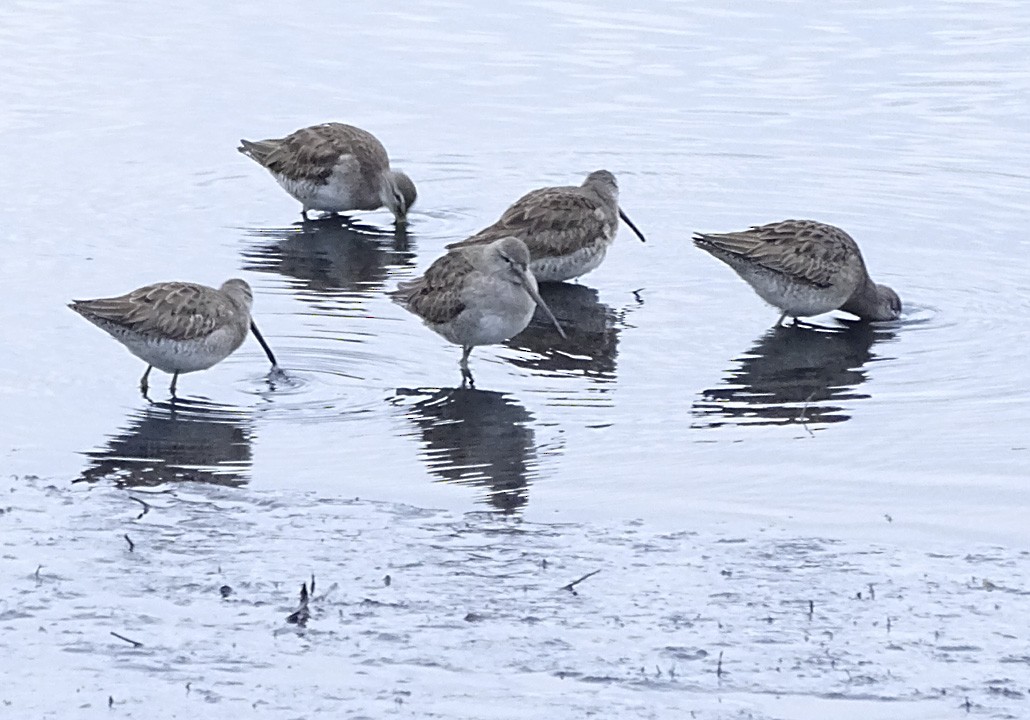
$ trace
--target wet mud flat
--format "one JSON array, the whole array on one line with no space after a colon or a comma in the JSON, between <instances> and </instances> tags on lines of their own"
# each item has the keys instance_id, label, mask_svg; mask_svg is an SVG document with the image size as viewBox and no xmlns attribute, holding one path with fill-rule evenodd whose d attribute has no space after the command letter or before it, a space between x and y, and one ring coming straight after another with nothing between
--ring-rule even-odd
<instances>
[{"instance_id":1,"label":"wet mud flat","mask_svg":"<svg viewBox=\"0 0 1030 720\"><path fill-rule=\"evenodd\" d=\"M28 477L0 479L0 675L0 716L22 718L351 717L486 718L681 717L712 718L1025 718L1030 694L1030 648L1026 627L1030 601L1030 554L996 546L939 552L791 535L775 526L741 535L727 528L656 532L640 521L581 525L528 523L500 513L454 513L298 492L262 492L195 483L132 489ZM310 589L315 585L305 606L300 605L301 584Z\"/></svg>"}]
</instances>

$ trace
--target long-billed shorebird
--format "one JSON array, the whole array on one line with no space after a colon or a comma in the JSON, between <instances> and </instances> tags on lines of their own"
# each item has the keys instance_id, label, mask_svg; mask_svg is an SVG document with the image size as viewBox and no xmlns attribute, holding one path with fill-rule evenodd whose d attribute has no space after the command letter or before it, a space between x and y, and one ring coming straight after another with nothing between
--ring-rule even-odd
<instances>
[{"instance_id":1,"label":"long-billed shorebird","mask_svg":"<svg viewBox=\"0 0 1030 720\"><path fill-rule=\"evenodd\" d=\"M218 289L202 285L182 282L165 282L144 286L122 296L72 302L69 307L125 345L131 353L145 361L148 366L140 381L141 390L146 394L150 370L154 367L173 375L170 390L174 396L178 374L207 369L226 358L240 346L251 329L275 369L278 362L250 316L253 298L250 286L243 279L229 279Z\"/></svg>"},{"instance_id":2,"label":"long-billed shorebird","mask_svg":"<svg viewBox=\"0 0 1030 720\"><path fill-rule=\"evenodd\" d=\"M515 237L504 237L489 243L458 248L437 259L421 277L399 283L398 289L391 293L396 302L421 318L430 329L464 349L460 363L463 380L475 384L468 366L469 354L475 346L499 343L516 335L528 326L537 304L545 311L563 337L565 332L538 293L536 280L528 269L530 254L525 244Z\"/></svg>"},{"instance_id":3,"label":"long-billed shorebird","mask_svg":"<svg viewBox=\"0 0 1030 720\"><path fill-rule=\"evenodd\" d=\"M403 222L417 195L414 183L403 172L391 170L387 152L378 139L367 131L341 123L327 123L298 130L283 138L254 141L242 140L238 150L268 170L287 193L302 203L302 216L307 219L309 209L333 213L361 210L373 210L385 206L393 213L397 222Z\"/></svg>"},{"instance_id":4,"label":"long-billed shorebird","mask_svg":"<svg viewBox=\"0 0 1030 720\"><path fill-rule=\"evenodd\" d=\"M694 244L726 263L766 301L783 311L777 325L788 316L795 318L812 316L839 309L865 320L878 321L896 320L900 315L902 307L899 296L889 286L876 284L871 280L856 242L846 232L836 227L810 220L786 220L736 232L720 234L695 233Z\"/></svg>"},{"instance_id":5,"label":"long-billed shorebird","mask_svg":"<svg viewBox=\"0 0 1030 720\"><path fill-rule=\"evenodd\" d=\"M546 187L529 192L508 208L498 221L467 239L447 246L452 248L486 244L503 237L514 236L525 242L531 256L530 269L538 282L560 282L584 275L599 266L616 235L620 217L643 242L645 237L618 206L618 186L614 175L605 169L590 173L581 186Z\"/></svg>"}]
</instances>

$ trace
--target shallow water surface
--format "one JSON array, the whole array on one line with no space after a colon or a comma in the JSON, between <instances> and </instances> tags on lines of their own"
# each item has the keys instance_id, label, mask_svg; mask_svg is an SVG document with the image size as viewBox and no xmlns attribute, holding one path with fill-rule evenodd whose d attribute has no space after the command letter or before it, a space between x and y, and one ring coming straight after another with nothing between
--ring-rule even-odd
<instances>
[{"instance_id":1,"label":"shallow water surface","mask_svg":"<svg viewBox=\"0 0 1030 720\"><path fill-rule=\"evenodd\" d=\"M140 714L192 680L221 668L269 687L301 681L282 670L335 662L343 640L359 643L344 694L373 693L391 712L446 717L468 713L466 681L496 695L502 674L525 700L542 676L552 693L519 716L552 715L573 671L580 674L570 717L601 708L695 709L712 717L940 717L966 698L988 716L1018 717L1027 687L1007 683L1027 662L1001 626L1025 626L1029 391L1021 362L1030 341L1027 235L1030 6L1009 0L904 6L881 2L725 4L650 0L640 5L522 0L496 7L453 1L347 7L311 0L285 13L273 3L139 5L93 0L48 5L16 0L0 25L0 122L6 157L0 176L3 237L0 459L15 495L19 533L5 535L5 561L23 595L0 609L15 644L41 663L100 678L112 662L131 679L167 669L171 685L137 695ZM517 338L471 354L476 388L460 388L459 353L386 295L534 187L576 183L599 167L616 173L624 209L649 239L643 244L625 227L600 268L577 282L540 289L569 335L566 340L541 315ZM772 327L777 315L725 266L690 245L691 231L737 229L793 216L839 224L858 240L874 279L897 289L906 306L899 322L867 325L829 314L812 327ZM213 370L181 377L176 400L158 372L145 399L136 388L144 365L64 306L71 299L118 294L150 282L178 279L215 285L239 275L255 288L255 317L286 372L274 377L253 340ZM263 170L234 150L239 138L271 137L331 119L371 129L420 189L408 228L396 231L385 211L301 222L298 207ZM824 632L935 612L930 577L947 577L948 641L929 618L917 629L918 663L906 655L902 680L870 666L894 650L862 636L847 683L818 654L796 659L804 635L692 636L697 620L748 607L748 587L727 599L679 570L726 563L738 578L766 577L770 608L809 598L797 581L837 604ZM564 576L604 565L611 609L586 608L565 632L534 637L481 672L462 660L506 647L541 611L512 605L519 587L455 579L445 567L494 552L495 537L535 558L557 556L567 540L586 561ZM374 576L352 563L381 569L421 567L408 591L435 597L364 627L358 591L320 606L320 624L284 639L278 623L309 570L340 586ZM147 532L191 540L150 555L94 548L59 572L76 593L33 602L33 587L55 589L35 567L74 560L68 548L122 540L127 493L156 493L167 512L146 515ZM172 670L191 651L214 653L220 584L239 586L254 583L240 642L266 663L207 654L189 672ZM126 612L166 640L160 654L98 645ZM900 589L897 608L858 618L849 598L889 574ZM307 711L274 691L230 693L222 683L204 700L267 703L267 716ZM990 606L972 576L1013 588L982 642L971 639ZM24 634L48 623L84 625L82 644L33 645ZM459 687L432 706L403 704L404 684ZM791 574L822 562L863 573L863 583ZM229 551L203 555L208 532L246 549L228 576ZM461 618L495 611L462 598L501 603L501 628ZM815 543L834 552L783 553L781 543ZM712 661L723 648L729 674L711 686ZM709 675L682 677L700 656ZM100 502L96 520L70 509ZM490 564L484 577L524 575ZM387 666L402 689L383 690ZM431 526L403 527L409 511ZM615 635L633 612L632 637ZM428 640L413 618L440 631ZM324 697L327 710L355 710ZM519 544L541 535L547 548ZM604 548L630 547L612 560Z\"/></svg>"}]
</instances>

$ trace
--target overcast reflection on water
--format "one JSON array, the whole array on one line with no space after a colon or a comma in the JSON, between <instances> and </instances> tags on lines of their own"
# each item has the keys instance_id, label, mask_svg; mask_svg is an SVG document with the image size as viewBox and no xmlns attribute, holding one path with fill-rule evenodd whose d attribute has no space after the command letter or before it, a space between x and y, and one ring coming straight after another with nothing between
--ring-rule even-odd
<instances>
[{"instance_id":1,"label":"overcast reflection on water","mask_svg":"<svg viewBox=\"0 0 1030 720\"><path fill-rule=\"evenodd\" d=\"M398 389L394 401L418 430L421 443L420 453L430 472L446 482L474 485L484 489L482 496L494 508L506 512L518 511L527 503L530 479L536 474L537 459L532 415L512 397L501 393L469 388L434 390Z\"/></svg>"},{"instance_id":2,"label":"overcast reflection on water","mask_svg":"<svg viewBox=\"0 0 1030 720\"><path fill-rule=\"evenodd\" d=\"M698 427L716 428L725 425L778 425L801 424L812 427L849 420L857 401L871 397L858 389L867 379L869 362L887 359L876 356L872 350L875 344L890 341L896 332L888 327L865 323L848 323L845 327L829 329L790 324L777 326L767 331L747 353L735 360L720 386L703 391L702 396L692 407Z\"/></svg>"},{"instance_id":3,"label":"overcast reflection on water","mask_svg":"<svg viewBox=\"0 0 1030 720\"><path fill-rule=\"evenodd\" d=\"M317 302L326 298L350 294L368 296L384 288L391 274L413 267L416 247L405 227L382 228L339 217L330 217L308 221L285 228L261 228L249 230L248 234L261 242L243 249L244 269L265 273L274 273L292 282L290 287L299 299Z\"/></svg>"},{"instance_id":4,"label":"overcast reflection on water","mask_svg":"<svg viewBox=\"0 0 1030 720\"><path fill-rule=\"evenodd\" d=\"M602 265L578 282L541 289L570 334L566 341L538 316L523 334L472 355L477 388L502 394L502 416L518 405L535 448L560 447L520 511L528 518L606 519L612 510L675 527L690 519L788 517L803 525L848 513L856 532L880 535L884 509L933 534L1024 536L1026 382L1013 358L1030 342L1030 305L1024 264L1028 153L1027 5L1009 1L928 5L771 3L743 6L651 0L628 9L613 0L474 5L463 1L347 5L318 0L286 15L270 4L71 2L56 5L10 2L0 32L0 124L11 132L0 209L8 245L0 288L7 362L0 366L0 393L14 422L3 423L7 468L14 473L77 478L84 448L108 449L96 432L140 421L137 359L64 307L73 297L100 297L165 279L217 284L239 275L254 287L254 315L287 374L270 384L258 344L249 341L222 364L184 379L187 392L239 410L253 447L246 474L252 487L306 489L465 511L477 504L439 483L389 401L400 388L438 388L458 383L457 350L388 298L398 281L419 274L452 243L495 221L514 200L535 188L581 183L587 173L604 167L618 178L621 205L648 239L642 244L623 226ZM842 227L857 240L873 277L897 289L906 308L932 308L922 324L834 331L768 330L776 316L731 272L690 245L692 230L727 230L790 217L815 219ZM351 123L374 133L419 188L408 226L398 234L387 210L298 223L300 205L236 148L241 137L276 137L327 120ZM519 441L508 446L512 468L525 456ZM683 493L684 467L695 484Z\"/></svg>"},{"instance_id":5,"label":"overcast reflection on water","mask_svg":"<svg viewBox=\"0 0 1030 720\"><path fill-rule=\"evenodd\" d=\"M83 453L90 460L77 481L92 482L104 480L126 487L155 486L179 482L199 482L236 486L246 483L252 462L253 423L249 411L200 399L178 398L170 401L152 402L130 412L125 425L111 434L103 446Z\"/></svg>"},{"instance_id":6,"label":"overcast reflection on water","mask_svg":"<svg viewBox=\"0 0 1030 720\"><path fill-rule=\"evenodd\" d=\"M521 333L506 343L510 348L528 351L531 355L519 355L508 359L513 366L539 372L582 376L599 383L614 382L617 362L620 325L625 315L625 311L616 311L599 300L599 292L585 284L571 283L543 283L539 289L542 297L559 321L566 335L563 339L548 317L538 307L529 326Z\"/></svg>"}]
</instances>

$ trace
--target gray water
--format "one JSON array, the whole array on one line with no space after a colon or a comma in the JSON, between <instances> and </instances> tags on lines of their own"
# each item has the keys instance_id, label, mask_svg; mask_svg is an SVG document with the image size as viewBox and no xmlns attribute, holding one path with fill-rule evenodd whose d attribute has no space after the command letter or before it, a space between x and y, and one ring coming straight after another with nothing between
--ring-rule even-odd
<instances>
[{"instance_id":1,"label":"gray water","mask_svg":"<svg viewBox=\"0 0 1030 720\"><path fill-rule=\"evenodd\" d=\"M1 563L10 593L0 599L1 646L24 682L0 693L24 717L94 716L112 697L123 716L178 717L202 701L243 716L296 717L322 711L418 717L662 716L737 717L1020 717L1026 701L1028 395L1023 357L1030 346L1026 216L1030 177L1030 9L1017 2L740 4L661 2L374 3L134 4L97 0L56 4L12 1L0 13L2 333L6 362L0 365ZM458 352L385 296L533 187L575 183L599 167L617 174L622 206L649 238L643 245L625 228L602 266L577 283L544 289L569 338L540 321L506 344L473 352L477 390L459 389ZM826 315L820 330L772 326L777 316L737 276L689 243L692 230L730 230L793 216L839 224L858 240L874 278L897 289L906 306L900 322L862 326ZM150 282L178 279L216 285L238 275L255 287L255 316L288 375L270 382L263 353L253 340L215 369L182 377L174 404L164 376L152 377L151 403L136 388L143 364L64 306L71 299L117 294ZM300 224L299 206L234 145L332 119L371 129L420 188L407 233L395 233L388 212ZM311 572L320 580L307 629L283 623ZM572 595L561 586L598 568ZM113 630L144 643L139 649L108 635Z\"/></svg>"}]
</instances>

